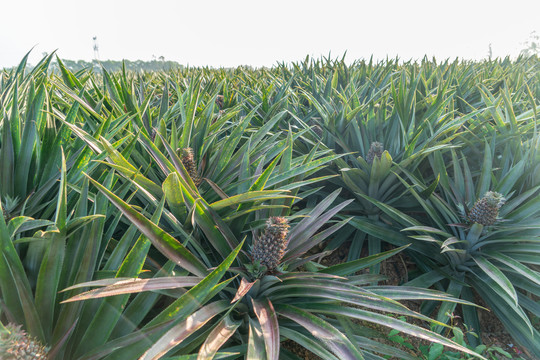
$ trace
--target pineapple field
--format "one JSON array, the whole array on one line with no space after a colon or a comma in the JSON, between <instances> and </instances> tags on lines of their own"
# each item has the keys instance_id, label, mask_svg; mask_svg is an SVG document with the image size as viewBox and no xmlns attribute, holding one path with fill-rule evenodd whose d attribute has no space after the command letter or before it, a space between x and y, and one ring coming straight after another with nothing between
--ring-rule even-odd
<instances>
[{"instance_id":1,"label":"pineapple field","mask_svg":"<svg viewBox=\"0 0 540 360\"><path fill-rule=\"evenodd\" d=\"M18 67L0 72L0 335L0 359L131 360L141 359L194 360L225 359L272 360L323 359L327 360L380 359L540 359L540 59L536 57L482 61L356 61L322 58L264 68L183 68L151 72L84 69L74 72L52 53L31 69L25 57ZM489 340L491 321L501 328L502 341Z\"/></svg>"}]
</instances>

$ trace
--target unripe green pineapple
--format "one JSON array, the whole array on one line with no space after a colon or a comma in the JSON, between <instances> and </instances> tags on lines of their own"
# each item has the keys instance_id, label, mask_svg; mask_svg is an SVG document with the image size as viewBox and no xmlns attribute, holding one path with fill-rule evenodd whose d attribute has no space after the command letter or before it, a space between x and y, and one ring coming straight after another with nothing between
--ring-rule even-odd
<instances>
[{"instance_id":1,"label":"unripe green pineapple","mask_svg":"<svg viewBox=\"0 0 540 360\"><path fill-rule=\"evenodd\" d=\"M384 148L382 143L378 142L372 142L370 148L366 157L366 161L368 164L372 164L375 157L379 158L380 159L384 151Z\"/></svg>"},{"instance_id":2,"label":"unripe green pineapple","mask_svg":"<svg viewBox=\"0 0 540 360\"><path fill-rule=\"evenodd\" d=\"M289 226L287 219L280 217L271 217L267 220L265 232L259 238L255 240L251 250L252 260L255 262L260 262L260 265L266 266L268 272L275 269L279 264L284 255L287 244L287 239Z\"/></svg>"},{"instance_id":3,"label":"unripe green pineapple","mask_svg":"<svg viewBox=\"0 0 540 360\"><path fill-rule=\"evenodd\" d=\"M202 178L199 176L196 165L193 149L188 147L181 150L181 160L183 164L190 176L196 186L199 186L202 182ZM179 149L176 151L180 153Z\"/></svg>"},{"instance_id":4,"label":"unripe green pineapple","mask_svg":"<svg viewBox=\"0 0 540 360\"><path fill-rule=\"evenodd\" d=\"M471 223L477 223L486 226L492 225L496 222L498 215L499 209L506 201L502 194L496 192L488 191L481 199L477 200L472 208L469 213L469 219Z\"/></svg>"},{"instance_id":5,"label":"unripe green pineapple","mask_svg":"<svg viewBox=\"0 0 540 360\"><path fill-rule=\"evenodd\" d=\"M23 330L22 330L20 325L9 324L0 331L0 359L5 360L46 360L47 358L48 348L44 346L38 341L30 336Z\"/></svg>"}]
</instances>

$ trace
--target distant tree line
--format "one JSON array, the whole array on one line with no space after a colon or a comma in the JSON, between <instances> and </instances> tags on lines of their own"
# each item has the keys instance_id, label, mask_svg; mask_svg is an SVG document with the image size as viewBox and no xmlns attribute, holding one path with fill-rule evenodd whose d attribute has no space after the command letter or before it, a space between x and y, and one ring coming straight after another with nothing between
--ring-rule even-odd
<instances>
[{"instance_id":1,"label":"distant tree line","mask_svg":"<svg viewBox=\"0 0 540 360\"><path fill-rule=\"evenodd\" d=\"M123 63L125 66L126 70L135 71L159 71L163 70L167 71L175 69L180 69L184 66L174 61L166 61L160 57L159 60L146 61L140 60L133 61L127 60L117 61L119 60L106 60L102 61L96 60L89 61L81 60L71 60L61 59L61 62L71 71L75 73L85 69L92 69L95 71L100 71L103 66L108 72L113 72L122 70ZM49 68L49 71L58 72L59 68L56 59L53 59ZM30 70L35 66L28 64L27 66ZM4 68L7 70L15 69L17 65L12 68ZM45 52L43 56L48 56Z\"/></svg>"},{"instance_id":2,"label":"distant tree line","mask_svg":"<svg viewBox=\"0 0 540 360\"><path fill-rule=\"evenodd\" d=\"M138 60L134 61L126 60L121 61L115 60L104 60L102 61L94 60L90 62L82 60L62 60L62 62L70 71L75 72L85 69L91 69L98 70L102 67L111 72L122 70L123 63L125 64L126 70L135 71L153 71L177 69L183 66L174 61L156 60L148 61ZM55 60L53 63L53 68L58 68Z\"/></svg>"}]
</instances>

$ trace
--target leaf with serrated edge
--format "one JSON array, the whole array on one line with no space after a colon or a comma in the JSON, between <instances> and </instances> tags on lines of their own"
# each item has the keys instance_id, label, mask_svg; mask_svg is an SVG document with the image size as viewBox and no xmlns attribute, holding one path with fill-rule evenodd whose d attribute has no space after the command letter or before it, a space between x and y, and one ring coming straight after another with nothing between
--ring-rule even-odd
<instances>
[{"instance_id":1,"label":"leaf with serrated edge","mask_svg":"<svg viewBox=\"0 0 540 360\"><path fill-rule=\"evenodd\" d=\"M91 290L78 295L64 301L61 303L65 303L90 299L102 298L104 297L135 293L146 291L153 291L189 287L194 286L200 282L203 278L190 276L179 276L175 277L164 277L148 279L138 279L122 280L102 288ZM91 282L86 284L92 285Z\"/></svg>"}]
</instances>

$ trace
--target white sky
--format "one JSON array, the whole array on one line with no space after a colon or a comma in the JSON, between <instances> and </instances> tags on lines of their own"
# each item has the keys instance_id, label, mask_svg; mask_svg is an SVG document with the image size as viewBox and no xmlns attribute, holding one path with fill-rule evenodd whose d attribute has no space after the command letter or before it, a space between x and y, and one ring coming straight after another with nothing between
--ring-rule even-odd
<instances>
[{"instance_id":1,"label":"white sky","mask_svg":"<svg viewBox=\"0 0 540 360\"><path fill-rule=\"evenodd\" d=\"M101 60L151 60L153 55L195 66L235 66L239 65L270 66L279 62L301 61L306 55L340 57L347 51L347 61L374 56L375 60L398 56L404 60L435 56L439 60L450 58L479 59L487 57L490 42L494 56L517 55L533 30L540 34L540 0L487 1L483 0L437 0L335 1L273 0L263 1L253 0L192 1L156 0L0 0L0 67L15 66L34 45L30 62L34 64L41 58L43 52L58 50L60 58L74 60L90 60L94 57L92 37L97 36Z\"/></svg>"}]
</instances>

